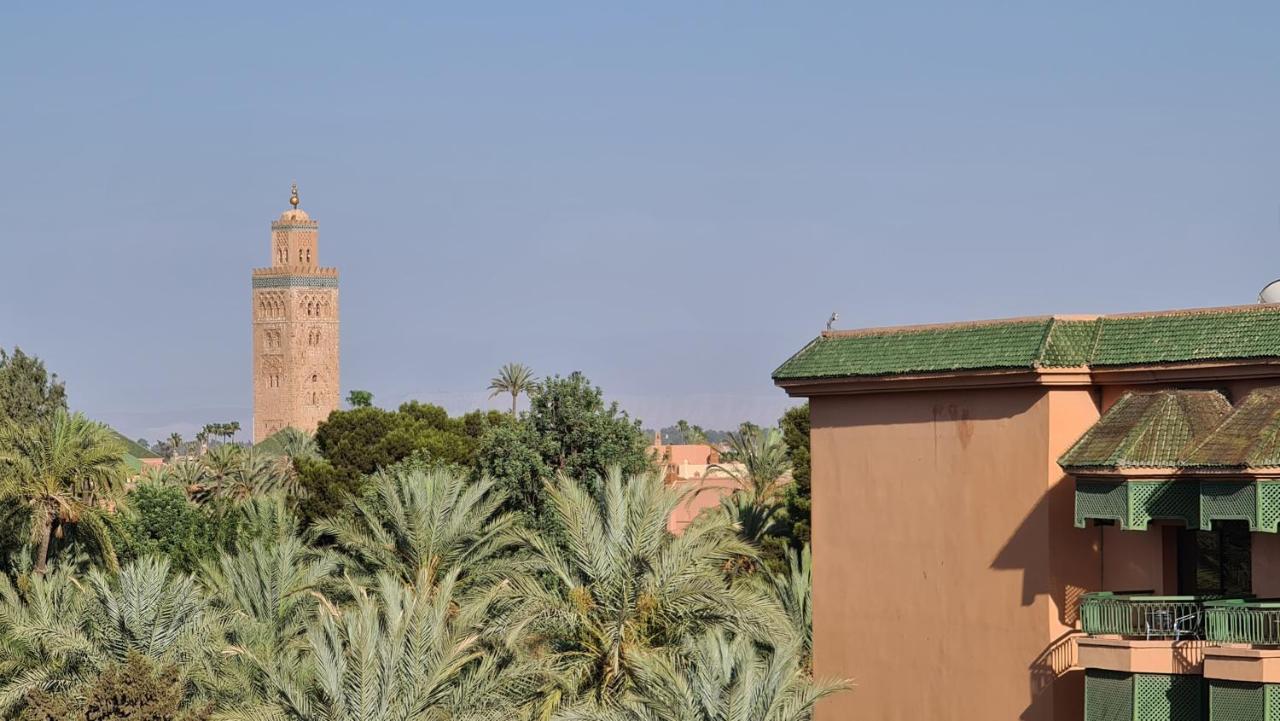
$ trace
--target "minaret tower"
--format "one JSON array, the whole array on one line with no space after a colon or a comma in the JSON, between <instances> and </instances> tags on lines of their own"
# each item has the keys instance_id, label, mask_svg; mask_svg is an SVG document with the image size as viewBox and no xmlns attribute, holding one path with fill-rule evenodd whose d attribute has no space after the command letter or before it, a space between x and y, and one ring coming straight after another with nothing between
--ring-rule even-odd
<instances>
[{"instance_id":1,"label":"minaret tower","mask_svg":"<svg viewBox=\"0 0 1280 721\"><path fill-rule=\"evenodd\" d=\"M318 266L318 224L300 209L296 183L289 198L292 207L271 224L271 266L252 270L253 320L254 442L259 442L289 425L310 433L339 405L338 271Z\"/></svg>"}]
</instances>

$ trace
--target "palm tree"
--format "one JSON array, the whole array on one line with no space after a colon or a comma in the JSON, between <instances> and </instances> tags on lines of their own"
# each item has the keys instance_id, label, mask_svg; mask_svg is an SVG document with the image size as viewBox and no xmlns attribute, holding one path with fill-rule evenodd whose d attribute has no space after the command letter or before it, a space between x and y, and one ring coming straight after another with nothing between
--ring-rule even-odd
<instances>
[{"instance_id":1,"label":"palm tree","mask_svg":"<svg viewBox=\"0 0 1280 721\"><path fill-rule=\"evenodd\" d=\"M754 426L746 426L738 432L728 434L728 449L726 462L714 464L708 468L708 472L719 471L733 478L752 503L760 505L773 503L787 480L791 465L781 433L774 429L761 429Z\"/></svg>"},{"instance_id":2,"label":"palm tree","mask_svg":"<svg viewBox=\"0 0 1280 721\"><path fill-rule=\"evenodd\" d=\"M563 543L525 528L515 531L531 555L539 580L518 577L512 580L520 600L523 629L534 637L555 639L549 650L561 668L568 703L604 707L616 703L634 685L640 659L650 654L676 651L692 636L720 627L750 638L787 628L779 609L760 589L727 580L724 567L742 556L755 557L754 549L737 538L727 517L711 513L676 537L667 531L669 516L688 494L668 487L656 473L624 479L616 467L606 475L602 497L596 498L584 483L562 477L549 491L554 516L563 529Z\"/></svg>"},{"instance_id":3,"label":"palm tree","mask_svg":"<svg viewBox=\"0 0 1280 721\"><path fill-rule=\"evenodd\" d=\"M742 539L758 547L760 546L766 537L777 534L781 529L778 521L781 508L780 504L756 504L746 492L736 491L720 499L720 509L731 521Z\"/></svg>"},{"instance_id":4,"label":"palm tree","mask_svg":"<svg viewBox=\"0 0 1280 721\"><path fill-rule=\"evenodd\" d=\"M514 516L499 511L506 497L493 489L493 482L485 479L472 483L462 475L443 469L398 468L376 473L371 479L371 491L353 503L349 514L320 521L314 525L315 533L332 538L335 546L371 573L382 571L409 582L424 571L432 582L456 569L465 587L501 576L509 564L503 557L512 542L509 535L515 524Z\"/></svg>"},{"instance_id":5,"label":"palm tree","mask_svg":"<svg viewBox=\"0 0 1280 721\"><path fill-rule=\"evenodd\" d=\"M182 662L184 672L198 689L221 689L220 694L234 693L234 684L229 683L218 630L225 623L190 577L170 572L167 559L144 558L127 565L116 575L95 569L89 573L86 584L73 576L68 566L60 566L46 576L35 576L25 591L0 574L0 646L18 655L6 662L21 672L6 674L0 663L0 713L7 713L32 690L73 693L108 665L124 661L132 652L160 662Z\"/></svg>"},{"instance_id":6,"label":"palm tree","mask_svg":"<svg viewBox=\"0 0 1280 721\"><path fill-rule=\"evenodd\" d=\"M791 623L793 633L801 642L804 665L808 668L811 660L813 635L812 618L812 559L810 547L807 543L799 553L792 549L787 550L788 567L781 571L768 571L767 578L775 598L780 604Z\"/></svg>"},{"instance_id":7,"label":"palm tree","mask_svg":"<svg viewBox=\"0 0 1280 721\"><path fill-rule=\"evenodd\" d=\"M275 443L283 455L290 459L303 458L316 458L319 454L314 436L296 428L289 426L274 434Z\"/></svg>"},{"instance_id":8,"label":"palm tree","mask_svg":"<svg viewBox=\"0 0 1280 721\"><path fill-rule=\"evenodd\" d=\"M198 453L202 456L208 451L208 441L211 434L209 425L206 425L196 434L195 439L198 444Z\"/></svg>"},{"instance_id":9,"label":"palm tree","mask_svg":"<svg viewBox=\"0 0 1280 721\"><path fill-rule=\"evenodd\" d=\"M225 425L225 430L228 438L233 441L235 434L241 430L241 425L239 421L231 421Z\"/></svg>"},{"instance_id":10,"label":"palm tree","mask_svg":"<svg viewBox=\"0 0 1280 721\"><path fill-rule=\"evenodd\" d=\"M198 503L216 500L240 503L254 497L282 493L297 496L301 491L297 474L291 463L281 463L281 457L231 444L224 444L213 448L198 458L184 459L149 472L147 478L153 482L183 487L191 499Z\"/></svg>"},{"instance_id":11,"label":"palm tree","mask_svg":"<svg viewBox=\"0 0 1280 721\"><path fill-rule=\"evenodd\" d=\"M265 704L231 710L223 718L347 721L370 719L397 719L420 721L464 721L514 718L517 706L528 702L541 677L539 665L528 662L499 663L480 638L488 614L491 598L469 599L456 594L457 569L433 582L424 568L411 584L389 574L379 574L372 590L353 585L348 591L356 600L349 608L323 604L319 619L306 635L304 651L296 654L296 663L273 665L258 663L271 694Z\"/></svg>"},{"instance_id":12,"label":"palm tree","mask_svg":"<svg viewBox=\"0 0 1280 721\"><path fill-rule=\"evenodd\" d=\"M241 547L236 554L224 554L215 562L206 564L201 578L215 605L230 612L233 622L228 634L232 654L249 663L254 695L263 696L269 693L267 681L258 669L276 669L296 662L295 653L324 598L322 594L332 579L339 562L334 556L311 548L295 535L261 538Z\"/></svg>"},{"instance_id":13,"label":"palm tree","mask_svg":"<svg viewBox=\"0 0 1280 721\"><path fill-rule=\"evenodd\" d=\"M28 426L20 426L10 421L0 428L0 501L21 504L27 508L33 541L37 544L35 573L45 573L51 539L56 532L60 538L64 527L83 521L110 564L114 564L114 550L101 520L94 512L116 495L124 475L123 447L106 426L89 420L80 414L59 409L52 416Z\"/></svg>"},{"instance_id":14,"label":"palm tree","mask_svg":"<svg viewBox=\"0 0 1280 721\"><path fill-rule=\"evenodd\" d=\"M181 434L175 431L169 437L167 441L170 449L171 459L176 460L181 452L183 441Z\"/></svg>"},{"instance_id":15,"label":"palm tree","mask_svg":"<svg viewBox=\"0 0 1280 721\"><path fill-rule=\"evenodd\" d=\"M290 464L280 464L276 458L264 453L230 444L224 444L210 450L202 460L208 472L207 485L194 496L199 500L205 500L211 497L226 501L241 502L253 496L267 495L279 492L297 493L297 477Z\"/></svg>"},{"instance_id":16,"label":"palm tree","mask_svg":"<svg viewBox=\"0 0 1280 721\"><path fill-rule=\"evenodd\" d=\"M848 687L846 682L815 681L806 674L798 660L798 646L789 639L780 639L776 647L763 649L745 637L714 632L700 636L685 654L649 654L636 662L638 682L634 691L615 707L604 709L585 708L560 714L555 721L810 721L813 708L819 699Z\"/></svg>"},{"instance_id":17,"label":"palm tree","mask_svg":"<svg viewBox=\"0 0 1280 721\"><path fill-rule=\"evenodd\" d=\"M515 415L517 411L517 403L519 395L529 392L536 381L530 369L522 364L514 363L506 363L500 370L498 375L491 380L488 388L491 392L489 398L508 392L512 398L511 415Z\"/></svg>"}]
</instances>

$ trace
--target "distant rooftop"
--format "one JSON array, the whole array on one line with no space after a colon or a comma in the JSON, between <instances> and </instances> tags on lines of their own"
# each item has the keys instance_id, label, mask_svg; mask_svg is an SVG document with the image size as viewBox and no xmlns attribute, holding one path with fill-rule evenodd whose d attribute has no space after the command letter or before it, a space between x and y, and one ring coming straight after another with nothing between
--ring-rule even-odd
<instances>
[{"instance_id":1,"label":"distant rooftop","mask_svg":"<svg viewBox=\"0 0 1280 721\"><path fill-rule=\"evenodd\" d=\"M1184 362L1280 358L1280 305L1256 305L1097 316L1054 316L824 332L781 365L772 375L775 381L832 379L983 370L1030 370L1050 368L1141 366Z\"/></svg>"}]
</instances>

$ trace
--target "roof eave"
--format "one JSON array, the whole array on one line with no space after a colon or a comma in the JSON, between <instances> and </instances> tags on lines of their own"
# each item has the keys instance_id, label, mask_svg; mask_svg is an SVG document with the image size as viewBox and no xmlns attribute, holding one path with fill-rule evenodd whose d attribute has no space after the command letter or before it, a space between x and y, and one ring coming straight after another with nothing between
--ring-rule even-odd
<instances>
[{"instance_id":1,"label":"roof eave","mask_svg":"<svg viewBox=\"0 0 1280 721\"><path fill-rule=\"evenodd\" d=\"M1045 386L1073 386L1090 385L1091 381L1088 368L1082 366L1071 368L1011 368L864 376L851 376L816 378L774 378L774 383L793 397L939 389Z\"/></svg>"}]
</instances>

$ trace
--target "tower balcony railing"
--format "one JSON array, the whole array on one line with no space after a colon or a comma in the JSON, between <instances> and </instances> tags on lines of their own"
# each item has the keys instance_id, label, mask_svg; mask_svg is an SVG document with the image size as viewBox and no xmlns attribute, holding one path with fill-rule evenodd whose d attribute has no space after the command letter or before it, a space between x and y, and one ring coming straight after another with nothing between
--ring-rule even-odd
<instances>
[{"instance_id":1,"label":"tower balcony railing","mask_svg":"<svg viewBox=\"0 0 1280 721\"><path fill-rule=\"evenodd\" d=\"M1211 639L1207 632L1209 609L1234 610L1238 605L1247 603L1246 599L1227 599L1220 596L1155 596L1148 591L1098 592L1084 594L1080 609L1082 629L1087 635L1100 636L1110 635L1147 640L1174 640ZM1224 628L1231 623L1240 624L1233 615L1231 622L1222 617L1215 622ZM1276 618L1280 621L1280 602L1275 604ZM1280 635L1280 626L1274 631Z\"/></svg>"}]
</instances>

